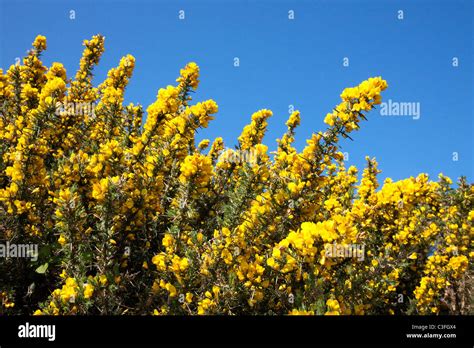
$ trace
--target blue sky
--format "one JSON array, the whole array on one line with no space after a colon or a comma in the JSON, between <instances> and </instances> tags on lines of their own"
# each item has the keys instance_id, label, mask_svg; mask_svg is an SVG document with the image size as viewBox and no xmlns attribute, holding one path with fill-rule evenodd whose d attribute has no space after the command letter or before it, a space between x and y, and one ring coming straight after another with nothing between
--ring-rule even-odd
<instances>
[{"instance_id":1,"label":"blue sky","mask_svg":"<svg viewBox=\"0 0 474 348\"><path fill-rule=\"evenodd\" d=\"M62 61L71 77L77 69L82 50L81 41L99 33L106 35L106 50L96 72L95 84L101 82L109 69L117 65L121 57L129 53L136 57L136 68L126 95L126 101L147 106L155 100L157 89L174 83L180 68L190 61L196 61L201 68L201 82L194 101L213 98L219 105L219 113L207 130L201 131L198 138L223 136L227 146L232 147L253 112L264 107L274 111L264 143L274 150L275 140L284 132L290 104L302 112L302 125L298 128L296 146L301 149L312 132L324 129L323 117L340 101L339 96L344 87L354 86L371 76L381 76L388 81L389 87L383 94L384 101L420 103L420 117L416 120L409 116L381 116L379 110L370 112L360 131L351 134L354 141L343 141L343 150L349 153L349 162L362 170L365 155L376 156L382 171L381 178L391 177L397 180L427 172L434 180L440 171L454 179L462 175L473 181L473 50L473 2L469 0L423 1L417 0L395 1L320 1L213 1L196 0L154 1L108 1L102 0L22 1L0 0L0 68L7 69L16 57L23 56L37 34L46 35L49 46L42 59L48 67L54 61ZM185 10L185 20L178 19L179 10ZM349 58L349 67L343 67L343 57ZM234 67L234 57L239 57L240 67ZM70 9L75 11L75 20L70 20ZM287 18L290 10L294 11L294 20ZM459 64L453 68L453 57L457 57ZM458 152L458 161L453 161L453 152ZM398 19L399 9L403 11L403 20Z\"/></svg>"}]
</instances>

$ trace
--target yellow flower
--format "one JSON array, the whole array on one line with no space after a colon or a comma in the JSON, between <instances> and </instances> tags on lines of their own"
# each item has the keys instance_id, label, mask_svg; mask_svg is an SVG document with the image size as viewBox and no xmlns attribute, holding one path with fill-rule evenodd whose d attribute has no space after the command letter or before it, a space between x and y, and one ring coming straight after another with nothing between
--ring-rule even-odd
<instances>
[{"instance_id":1,"label":"yellow flower","mask_svg":"<svg viewBox=\"0 0 474 348\"><path fill-rule=\"evenodd\" d=\"M38 35L35 39L33 43L33 47L38 51L40 52L46 49L47 48L46 41L46 37L42 35Z\"/></svg>"},{"instance_id":2,"label":"yellow flower","mask_svg":"<svg viewBox=\"0 0 474 348\"><path fill-rule=\"evenodd\" d=\"M166 269L166 256L163 254L158 254L160 255L155 255L152 259L152 263L156 265L158 270L163 271L167 270Z\"/></svg>"},{"instance_id":3,"label":"yellow flower","mask_svg":"<svg viewBox=\"0 0 474 348\"><path fill-rule=\"evenodd\" d=\"M314 311L310 311L294 309L289 312L289 315L300 315L298 316L305 315L314 315Z\"/></svg>"},{"instance_id":4,"label":"yellow flower","mask_svg":"<svg viewBox=\"0 0 474 348\"><path fill-rule=\"evenodd\" d=\"M189 262L187 258L183 258L180 260L179 267L181 271L183 271L187 269L189 265Z\"/></svg>"},{"instance_id":5,"label":"yellow flower","mask_svg":"<svg viewBox=\"0 0 474 348\"><path fill-rule=\"evenodd\" d=\"M187 303L191 303L193 298L193 294L188 292L187 294L186 292L186 296L185 298Z\"/></svg>"},{"instance_id":6,"label":"yellow flower","mask_svg":"<svg viewBox=\"0 0 474 348\"><path fill-rule=\"evenodd\" d=\"M176 288L172 285L173 284L167 283L165 287L166 289L169 293L170 297L176 297L177 293L177 292Z\"/></svg>"},{"instance_id":7,"label":"yellow flower","mask_svg":"<svg viewBox=\"0 0 474 348\"><path fill-rule=\"evenodd\" d=\"M217 298L219 294L220 290L220 288L219 287L214 285L212 288L212 291L215 297Z\"/></svg>"},{"instance_id":8,"label":"yellow flower","mask_svg":"<svg viewBox=\"0 0 474 348\"><path fill-rule=\"evenodd\" d=\"M198 79L199 75L199 68L195 62L191 62L186 65L184 69L181 69L180 74L181 75L176 81L180 83L181 84L188 83L191 87L195 89L198 87L199 81Z\"/></svg>"},{"instance_id":9,"label":"yellow flower","mask_svg":"<svg viewBox=\"0 0 474 348\"><path fill-rule=\"evenodd\" d=\"M271 268L275 268L276 263L274 259L275 258L268 258L267 261L267 265L271 267Z\"/></svg>"},{"instance_id":10,"label":"yellow flower","mask_svg":"<svg viewBox=\"0 0 474 348\"><path fill-rule=\"evenodd\" d=\"M417 258L417 254L416 252L411 254L407 257L412 260L416 260Z\"/></svg>"},{"instance_id":11,"label":"yellow flower","mask_svg":"<svg viewBox=\"0 0 474 348\"><path fill-rule=\"evenodd\" d=\"M103 201L107 192L109 185L109 180L105 178L103 179L102 179L98 182L94 183L92 189L92 197L99 201Z\"/></svg>"},{"instance_id":12,"label":"yellow flower","mask_svg":"<svg viewBox=\"0 0 474 348\"><path fill-rule=\"evenodd\" d=\"M162 240L162 245L166 247L169 247L173 245L174 243L174 239L172 235L170 234L165 234Z\"/></svg>"},{"instance_id":13,"label":"yellow flower","mask_svg":"<svg viewBox=\"0 0 474 348\"><path fill-rule=\"evenodd\" d=\"M286 123L286 126L290 128L294 128L298 126L300 123L300 113L299 111L295 111L293 112L292 112L289 118Z\"/></svg>"},{"instance_id":14,"label":"yellow flower","mask_svg":"<svg viewBox=\"0 0 474 348\"><path fill-rule=\"evenodd\" d=\"M93 285L87 283L85 284L84 285L84 298L88 299L93 295L94 289Z\"/></svg>"},{"instance_id":15,"label":"yellow flower","mask_svg":"<svg viewBox=\"0 0 474 348\"><path fill-rule=\"evenodd\" d=\"M196 154L191 156L187 156L181 166L181 174L178 179L184 184L193 178L198 185L201 186L206 184L210 177L212 172L212 164L210 158L201 154Z\"/></svg>"},{"instance_id":16,"label":"yellow flower","mask_svg":"<svg viewBox=\"0 0 474 348\"><path fill-rule=\"evenodd\" d=\"M329 315L336 315L340 314L340 305L337 299L328 299L326 302L327 308L328 306L328 311L324 314Z\"/></svg>"},{"instance_id":17,"label":"yellow flower","mask_svg":"<svg viewBox=\"0 0 474 348\"><path fill-rule=\"evenodd\" d=\"M221 256L225 263L229 265L230 264L231 264L233 259L232 254L228 249L223 249L221 253Z\"/></svg>"},{"instance_id":18,"label":"yellow flower","mask_svg":"<svg viewBox=\"0 0 474 348\"><path fill-rule=\"evenodd\" d=\"M289 183L288 184L288 189L289 189L291 193L295 194L298 193L298 188L297 184L293 183L295 182L291 182Z\"/></svg>"},{"instance_id":19,"label":"yellow flower","mask_svg":"<svg viewBox=\"0 0 474 348\"><path fill-rule=\"evenodd\" d=\"M99 277L99 281L102 286L103 286L107 285L108 279L107 281L107 276L103 274L102 273Z\"/></svg>"},{"instance_id":20,"label":"yellow flower","mask_svg":"<svg viewBox=\"0 0 474 348\"><path fill-rule=\"evenodd\" d=\"M65 237L63 237L65 236L61 234L58 239L58 243L63 246L67 243L67 241Z\"/></svg>"},{"instance_id":21,"label":"yellow flower","mask_svg":"<svg viewBox=\"0 0 474 348\"><path fill-rule=\"evenodd\" d=\"M327 124L332 127L333 125L334 127L335 122L334 115L329 113L328 113L325 118L324 121Z\"/></svg>"}]
</instances>

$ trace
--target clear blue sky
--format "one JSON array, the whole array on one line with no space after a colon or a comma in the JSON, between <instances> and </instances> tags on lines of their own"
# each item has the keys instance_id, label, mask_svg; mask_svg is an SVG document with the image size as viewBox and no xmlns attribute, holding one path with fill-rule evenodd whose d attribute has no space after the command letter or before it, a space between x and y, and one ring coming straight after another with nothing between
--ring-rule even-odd
<instances>
[{"instance_id":1,"label":"clear blue sky","mask_svg":"<svg viewBox=\"0 0 474 348\"><path fill-rule=\"evenodd\" d=\"M382 117L378 111L370 112L360 131L352 133L354 141L343 142L343 151L349 152L349 163L362 169L365 155L377 157L383 177L400 179L426 172L434 179L441 172L455 179L463 174L473 181L473 43L473 1L448 0L444 1L383 1L379 0L365 1L205 1L201 0L147 1L85 1L22 1L0 0L0 67L7 68L28 49L37 33L46 35L49 47L42 58L46 65L58 60L66 65L69 77L75 73L82 51L81 41L99 33L106 35L106 51L96 72L95 82L99 83L106 75L107 70L117 65L122 55L129 53L135 56L137 61L135 72L127 91L126 100L147 106L154 101L158 88L174 83L180 68L190 61L196 61L201 68L201 83L195 100L215 99L221 110L208 129L199 134L199 138L222 136L229 147L233 146L243 126L248 123L251 113L263 107L274 111L265 141L274 150L276 138L284 132L289 104L293 105L302 112L302 125L298 128L296 146L301 149L312 132L324 129L323 118L340 100L339 96L342 90L372 76L381 76L388 81L389 87L383 95L384 100L420 103L421 115L418 120L408 117ZM185 20L178 20L178 10L185 10ZM288 20L288 10L295 10L295 20ZM459 67L452 67L453 56L459 59ZM343 67L343 57L349 57L349 67ZM452 161L452 152L459 153L459 161ZM76 19L69 19L69 10L75 10ZM240 58L240 67L234 67L234 57ZM403 10L404 20L398 20L398 10Z\"/></svg>"}]
</instances>

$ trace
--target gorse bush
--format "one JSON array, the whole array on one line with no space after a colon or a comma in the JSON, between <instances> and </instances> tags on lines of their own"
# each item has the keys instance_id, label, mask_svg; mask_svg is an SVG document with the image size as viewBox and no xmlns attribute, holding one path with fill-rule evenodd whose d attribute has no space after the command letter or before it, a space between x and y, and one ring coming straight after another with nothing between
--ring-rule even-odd
<instances>
[{"instance_id":1,"label":"gorse bush","mask_svg":"<svg viewBox=\"0 0 474 348\"><path fill-rule=\"evenodd\" d=\"M341 92L341 103L325 118L328 128L323 132L314 133L300 153L292 145L300 118L299 111L292 112L274 154L262 143L271 111L262 109L253 114L233 149L225 148L222 138L195 143L196 130L207 127L219 109L213 99L191 105L191 96L199 84L199 67L191 62L182 69L176 85L159 90L156 101L144 111L140 105L124 105L124 92L136 63L132 55L125 56L98 87L92 86L92 71L104 51L104 38L98 35L84 42L85 49L76 76L71 80L60 62L46 68L39 59L46 46L46 38L38 35L23 63L11 66L5 74L0 69L0 237L2 243L39 245L37 258L0 258L0 314L407 314L470 313L472 243L474 212L474 188L462 178L454 189L450 179L441 175L436 183L425 174L395 182L387 178L379 187L377 162L369 157L359 182L356 167L346 168L337 142L358 129L366 113L381 103L381 94L388 84L378 76Z\"/></svg>"}]
</instances>

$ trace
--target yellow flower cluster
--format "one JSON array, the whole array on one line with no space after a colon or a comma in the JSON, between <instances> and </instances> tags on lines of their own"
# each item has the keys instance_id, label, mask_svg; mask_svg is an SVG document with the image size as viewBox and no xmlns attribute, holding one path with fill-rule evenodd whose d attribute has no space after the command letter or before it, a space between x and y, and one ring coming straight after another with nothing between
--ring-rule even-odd
<instances>
[{"instance_id":1,"label":"yellow flower cluster","mask_svg":"<svg viewBox=\"0 0 474 348\"><path fill-rule=\"evenodd\" d=\"M248 150L262 141L266 128L268 124L266 120L274 114L269 110L264 109L254 113L251 118L251 123L245 126L241 134L238 139L240 146L242 150Z\"/></svg>"},{"instance_id":2,"label":"yellow flower cluster","mask_svg":"<svg viewBox=\"0 0 474 348\"><path fill-rule=\"evenodd\" d=\"M359 86L351 88L346 88L341 95L342 102L336 107L332 113L327 114L324 122L332 127L336 125L344 128L347 133L359 128L358 124L363 117L362 111L370 111L374 106L381 103L381 92L387 88L387 82L380 77L370 78L359 85Z\"/></svg>"},{"instance_id":3,"label":"yellow flower cluster","mask_svg":"<svg viewBox=\"0 0 474 348\"><path fill-rule=\"evenodd\" d=\"M104 36L98 35L86 41L79 68L71 81L59 62L45 68L39 56L47 47L45 37L38 36L23 63L0 71L0 240L42 245L37 259L25 266L12 259L0 260L0 273L9 275L0 286L0 314L198 314L253 314L308 315L469 313L469 301L461 290L472 279L472 238L474 231L474 186L461 179L455 188L449 178L441 175L438 181L431 181L425 173L399 181L388 179L379 184L377 162L369 157L359 179L357 167L346 168L338 141L359 127L366 113L379 104L387 83L378 76L341 92L341 102L325 119L327 130L312 134L301 151L293 146L301 112L292 110L274 153L262 143L272 111L264 109L255 112L243 130L234 149L225 150L223 138L196 140L196 134L213 120L219 108L213 100L193 103L191 96L199 85L199 67L193 62L182 68L174 86L159 89L155 101L144 110L139 104L124 105L124 94L135 67L135 57L125 56L97 88L92 85L93 70L104 52ZM31 289L31 308L24 303L33 276L39 290ZM13 274L26 274L20 280ZM44 289L56 289L46 295Z\"/></svg>"},{"instance_id":4,"label":"yellow flower cluster","mask_svg":"<svg viewBox=\"0 0 474 348\"><path fill-rule=\"evenodd\" d=\"M1 314L5 313L3 312L11 308L14 308L15 304L15 303L11 301L7 292L3 291L0 291L0 314Z\"/></svg>"},{"instance_id":5,"label":"yellow flower cluster","mask_svg":"<svg viewBox=\"0 0 474 348\"><path fill-rule=\"evenodd\" d=\"M35 39L32 45L38 52L45 50L47 46L46 41L46 37L42 35L38 35Z\"/></svg>"},{"instance_id":6,"label":"yellow flower cluster","mask_svg":"<svg viewBox=\"0 0 474 348\"><path fill-rule=\"evenodd\" d=\"M208 182L212 174L212 168L211 159L205 155L199 154L195 154L186 157L180 168L181 173L178 179L184 184L192 180L194 184L198 187L204 187Z\"/></svg>"},{"instance_id":7,"label":"yellow flower cluster","mask_svg":"<svg viewBox=\"0 0 474 348\"><path fill-rule=\"evenodd\" d=\"M187 64L185 68L180 70L180 77L176 80L182 87L187 86L188 86L196 90L199 84L199 68L197 64L193 62L192 62L188 64Z\"/></svg>"}]
</instances>

